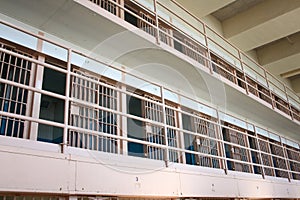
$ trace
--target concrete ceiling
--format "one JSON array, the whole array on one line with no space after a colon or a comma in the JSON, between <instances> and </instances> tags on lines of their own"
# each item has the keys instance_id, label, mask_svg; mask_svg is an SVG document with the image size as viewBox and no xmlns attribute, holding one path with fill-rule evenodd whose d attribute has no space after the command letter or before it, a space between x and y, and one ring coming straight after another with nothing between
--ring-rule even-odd
<instances>
[{"instance_id":1,"label":"concrete ceiling","mask_svg":"<svg viewBox=\"0 0 300 200\"><path fill-rule=\"evenodd\" d=\"M243 51L251 53L251 56L260 64L273 74L283 81L300 95L300 0L210 0L177 0L181 5L200 18L211 17L218 21L219 27L218 32Z\"/></svg>"}]
</instances>

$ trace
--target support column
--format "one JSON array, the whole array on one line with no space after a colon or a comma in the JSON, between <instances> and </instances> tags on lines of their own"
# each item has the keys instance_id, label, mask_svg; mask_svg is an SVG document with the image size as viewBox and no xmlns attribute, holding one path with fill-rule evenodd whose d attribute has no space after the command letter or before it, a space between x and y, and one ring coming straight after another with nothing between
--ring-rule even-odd
<instances>
[{"instance_id":1,"label":"support column","mask_svg":"<svg viewBox=\"0 0 300 200\"><path fill-rule=\"evenodd\" d=\"M68 132L69 118L70 100L70 92L71 82L70 84L71 78L71 53L72 53L71 49L68 49L68 53L67 68L66 80L65 93L66 98L65 102L64 111L64 125L63 138L62 149L62 153L66 153L66 148L68 144Z\"/></svg>"},{"instance_id":2,"label":"support column","mask_svg":"<svg viewBox=\"0 0 300 200\"><path fill-rule=\"evenodd\" d=\"M256 140L257 144L257 149L259 152L260 161L261 165L262 175L263 179L265 179L265 170L263 166L264 166L263 160L262 157L262 153L260 147L260 145L257 133L256 128L257 127L253 126Z\"/></svg>"},{"instance_id":3,"label":"support column","mask_svg":"<svg viewBox=\"0 0 300 200\"><path fill-rule=\"evenodd\" d=\"M166 147L164 151L164 160L167 168L169 165L169 152L168 137L166 124L167 124L166 114L165 105L164 92L164 88L162 87L160 87L161 92L162 106L163 123L164 125L164 133L165 145Z\"/></svg>"},{"instance_id":4,"label":"support column","mask_svg":"<svg viewBox=\"0 0 300 200\"><path fill-rule=\"evenodd\" d=\"M224 142L220 142L220 149L221 157L225 158L221 161L223 161L222 164L225 172L227 175L228 169L228 168L226 160L226 154L225 149ZM215 126L217 126L217 130L219 134L219 139L223 141L224 141L224 139L222 133L221 121L219 116L219 112L217 109L216 114L217 112L217 117L218 125Z\"/></svg>"},{"instance_id":5,"label":"support column","mask_svg":"<svg viewBox=\"0 0 300 200\"><path fill-rule=\"evenodd\" d=\"M122 84L125 83L125 74L126 73L122 72L122 79L120 87L122 91L123 92L119 92L120 100L119 105L120 103L120 111L123 113L127 113L127 96L125 92L126 92L126 85ZM127 117L123 116L119 116L118 120L120 123L120 132L121 136L126 138L128 137L127 132ZM128 143L126 140L122 140L120 144L120 153L124 155L128 155Z\"/></svg>"},{"instance_id":6,"label":"support column","mask_svg":"<svg viewBox=\"0 0 300 200\"><path fill-rule=\"evenodd\" d=\"M40 110L41 100L41 94L36 92L33 93L32 108L32 117L38 119L39 119ZM37 89L42 89L43 80L44 72L44 66L38 64L36 65L35 66L35 78L34 87ZM38 123L34 122L31 122L29 138L31 140L37 140L38 134ZM42 49L43 44L43 40L39 39L38 40L37 47L37 51L41 51ZM41 62L45 62L45 56L42 55L38 55L37 60ZM40 32L39 31L39 35L43 36L44 34Z\"/></svg>"},{"instance_id":7,"label":"support column","mask_svg":"<svg viewBox=\"0 0 300 200\"><path fill-rule=\"evenodd\" d=\"M153 0L154 9L155 17L156 32L156 41L159 46L160 43L159 30L159 26L158 22L159 23L157 11L157 0Z\"/></svg>"},{"instance_id":8,"label":"support column","mask_svg":"<svg viewBox=\"0 0 300 200\"><path fill-rule=\"evenodd\" d=\"M213 66L212 68L213 63L211 62L213 62L211 58L211 55L208 43L208 39L206 31L206 25L203 25L204 34L205 40L207 51L207 61L206 61L208 65L207 67L209 68L211 74L215 73L213 71Z\"/></svg>"},{"instance_id":9,"label":"support column","mask_svg":"<svg viewBox=\"0 0 300 200\"><path fill-rule=\"evenodd\" d=\"M179 132L179 136L178 139L179 137L178 145L179 143L179 148L184 149L185 149L184 138L184 132L182 131ZM182 113L180 112L178 112L178 128L179 128L183 130ZM180 153L180 157L181 163L186 164L186 161L185 152L178 152ZM179 104L180 105L181 105L181 102L180 97L178 94ZM178 109L181 110L181 106L179 106L178 105Z\"/></svg>"}]
</instances>

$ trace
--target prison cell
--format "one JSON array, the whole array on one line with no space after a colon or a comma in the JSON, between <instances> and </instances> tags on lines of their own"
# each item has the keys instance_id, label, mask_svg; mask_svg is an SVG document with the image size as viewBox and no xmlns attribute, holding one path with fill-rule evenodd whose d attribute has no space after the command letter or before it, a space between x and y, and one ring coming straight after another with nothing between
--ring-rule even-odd
<instances>
[{"instance_id":1,"label":"prison cell","mask_svg":"<svg viewBox=\"0 0 300 200\"><path fill-rule=\"evenodd\" d=\"M255 95L255 96L259 96L258 91L258 87L256 82L249 77L247 75L246 79L247 85L248 83L248 88L249 92Z\"/></svg>"},{"instance_id":2,"label":"prison cell","mask_svg":"<svg viewBox=\"0 0 300 200\"><path fill-rule=\"evenodd\" d=\"M116 2L116 0L89 0L92 2L104 9L111 13L115 15L117 15L117 8L115 4L110 1L112 1Z\"/></svg>"},{"instance_id":3,"label":"prison cell","mask_svg":"<svg viewBox=\"0 0 300 200\"><path fill-rule=\"evenodd\" d=\"M172 39L169 35L173 34L172 33L172 32L171 28L164 24L165 23L159 22L159 26L160 32L159 30L160 41L170 46L173 46Z\"/></svg>"},{"instance_id":4,"label":"prison cell","mask_svg":"<svg viewBox=\"0 0 300 200\"><path fill-rule=\"evenodd\" d=\"M236 70L229 64L222 59L221 59L216 55L212 53L211 54L211 60L213 61L212 64L213 71L217 73L234 83L238 83L237 82L235 75Z\"/></svg>"},{"instance_id":5,"label":"prison cell","mask_svg":"<svg viewBox=\"0 0 300 200\"><path fill-rule=\"evenodd\" d=\"M187 164L198 165L205 167L220 168L220 159L209 156L210 155L216 156L220 156L219 147L219 143L216 141L217 137L216 126L213 122L216 120L211 117L201 113L193 111L189 109L183 108L188 114L182 113L182 119L183 129L192 132L196 134L191 134L187 132L184 132L184 146L186 150L190 150L192 151L199 152L202 154L207 154L208 156L189 153L185 153L186 161Z\"/></svg>"},{"instance_id":6,"label":"prison cell","mask_svg":"<svg viewBox=\"0 0 300 200\"><path fill-rule=\"evenodd\" d=\"M153 125L149 123L146 123L146 137L148 142L159 144L164 144L164 137L165 139L163 128L159 126ZM163 115L162 106L159 105L155 103L148 101L144 101L145 117L147 119L154 120L152 121L162 122L163 120ZM146 154L148 158L152 159L163 160L164 158L164 150L158 147L154 147L149 145L147 145ZM154 97L148 95L144 95L149 99L151 99L157 102L160 102L160 100Z\"/></svg>"},{"instance_id":7,"label":"prison cell","mask_svg":"<svg viewBox=\"0 0 300 200\"><path fill-rule=\"evenodd\" d=\"M270 147L272 155L273 165L275 167L280 169L275 169L275 173L276 177L281 177L288 178L288 173L287 171L279 170L282 169L287 170L287 167L285 159L284 152L283 148L279 142L273 141L270 139L268 140L272 143L270 143Z\"/></svg>"},{"instance_id":8,"label":"prison cell","mask_svg":"<svg viewBox=\"0 0 300 200\"><path fill-rule=\"evenodd\" d=\"M96 150L114 153L117 152L117 140L109 137L103 137L89 131L93 130L110 134L118 134L118 123L116 114L100 109L103 107L110 109L117 110L118 100L115 88L115 84L111 84L99 78L100 76L81 70L74 69L71 82L71 90L70 125L87 130L85 131L80 131L70 127L68 140L71 146ZM210 122L211 118L193 113L189 120L193 125L193 133L200 134L196 136L190 133L185 134L193 137L193 149L187 149L202 153L201 156L197 154L193 154L198 165L209 167L219 167L219 159L203 156L203 154L217 155L218 147L218 142L211 138L215 138L215 125ZM150 122L162 122L162 118L166 117L167 133L167 140L170 147L184 148L176 144L178 143L177 132L177 110L169 107L163 110L161 104L161 98L159 97L154 100L153 96L149 94L151 101L141 100L140 110L144 109L141 117L151 120L140 127L150 127L155 126L158 128L147 132L163 134L163 137L155 140L146 140L152 143L164 145L165 137L162 124L161 126L154 125ZM10 61L18 58L2 51L1 56L1 79L11 81L25 85L31 85L21 77L31 77L32 69L32 64L24 59L27 63L29 67L24 69L23 64L14 64L22 61ZM261 157L270 157L269 163L264 161L265 169L271 169L277 177L287 177L287 168L284 164L285 159L280 145L275 142L268 139L263 139L270 150ZM237 142L240 146L231 145L234 147L230 149L233 153L232 159L244 161L247 153L244 152L254 152L241 147L242 146L247 146L247 137L243 138L239 135L230 137L233 144ZM289 160L289 165L292 171L299 172L299 163L294 158ZM169 150L170 161L177 162L177 155L178 150ZM27 113L27 106L24 99L19 100L13 92L9 92L10 98L16 98L24 106ZM234 162L234 169L237 171L244 171L243 165L248 166L248 164L238 165L238 162ZM9 102L9 108L6 112L10 112L13 114L18 114L17 109L12 107L13 103ZM15 86L1 83L1 87L7 86L3 91L13 91ZM1 103L6 101L7 93L3 92ZM2 59L5 54L10 55L9 62ZM9 72L2 72L6 70L12 70L14 75L12 77ZM299 173L292 173L294 179L297 179ZM15 126L11 123L6 126L11 129ZM27 90L17 87L24 94ZM145 102L149 102L148 108L144 108ZM5 134L9 135L10 129L6 129ZM143 153L149 154L149 150L144 149ZM162 111L166 112L166 116L162 116ZM239 130L243 136L244 129ZM162 156L158 160L163 159L163 151L161 151ZM2 103L2 110L6 106ZM19 115L26 115L20 111ZM161 113L157 116L157 110ZM228 129L234 128L229 125ZM251 143L249 137L248 138L251 148ZM8 120L15 118L4 118ZM2 74L6 74L3 79ZM17 74L27 74L26 76ZM145 96L139 94L141 98ZM145 130L141 131L145 135ZM277 168L274 172L273 167ZM47 72L47 66L44 71ZM48 90L43 87L42 90ZM61 94L66 95L63 91ZM250 161L250 153L248 157ZM20 120L20 123L25 121ZM278 157L277 152L280 152ZM209 136L210 138L204 137ZM157 149L162 150L162 148Z\"/></svg>"},{"instance_id":9,"label":"prison cell","mask_svg":"<svg viewBox=\"0 0 300 200\"><path fill-rule=\"evenodd\" d=\"M259 144L261 152L262 160L263 163L262 164L267 167L264 167L264 169L265 175L270 176L274 176L274 170L271 168L273 167L272 158L270 154L271 152L270 147L268 141L268 139L264 137L259 135Z\"/></svg>"},{"instance_id":10,"label":"prison cell","mask_svg":"<svg viewBox=\"0 0 300 200\"><path fill-rule=\"evenodd\" d=\"M263 86L261 84L257 83L258 92L259 94L259 98L272 105L272 99L270 95L270 91Z\"/></svg>"},{"instance_id":11,"label":"prison cell","mask_svg":"<svg viewBox=\"0 0 300 200\"><path fill-rule=\"evenodd\" d=\"M205 49L198 44L191 40L187 38L184 38L183 43L187 46L183 46L183 53L193 59L205 66L207 65L205 60L204 57L206 57L206 53Z\"/></svg>"},{"instance_id":12,"label":"prison cell","mask_svg":"<svg viewBox=\"0 0 300 200\"><path fill-rule=\"evenodd\" d=\"M32 63L24 59L17 57L5 52L0 52L0 78L6 80L11 81L28 86L30 86L30 79L32 75ZM0 110L2 111L11 113L19 115L26 115L28 105L29 91L25 89L5 83L0 83ZM23 138L25 125L25 121L17 118L12 117L0 116L0 134L2 135ZM6 44L0 43L0 47L18 54L32 58L33 56L27 53L21 51L17 49Z\"/></svg>"},{"instance_id":13,"label":"prison cell","mask_svg":"<svg viewBox=\"0 0 300 200\"><path fill-rule=\"evenodd\" d=\"M258 164L262 164L261 162L261 158L259 150L258 152L259 148L257 139L254 132L248 131L248 135L249 147L254 150L250 150L251 155L251 159L253 163ZM262 168L260 166L254 165L253 166L254 173L258 174L262 174Z\"/></svg>"},{"instance_id":14,"label":"prison cell","mask_svg":"<svg viewBox=\"0 0 300 200\"><path fill-rule=\"evenodd\" d=\"M165 108L166 120L166 124L173 127L177 127L177 115L176 111L171 108ZM176 130L171 128L167 127L167 132L168 146L173 147L178 147L178 135ZM175 150L169 150L169 160L172 162L178 162L178 152Z\"/></svg>"},{"instance_id":15,"label":"prison cell","mask_svg":"<svg viewBox=\"0 0 300 200\"><path fill-rule=\"evenodd\" d=\"M70 125L90 130L116 135L118 134L117 115L111 112L103 110L97 106L108 108L113 110L117 110L117 93L114 89L104 86L101 79L96 76L74 69L75 75L72 76L71 93L73 98L82 101L79 103L71 102ZM109 137L85 133L70 129L68 137L71 146L113 153L117 153L117 140ZM97 80L97 83L93 82Z\"/></svg>"},{"instance_id":16,"label":"prison cell","mask_svg":"<svg viewBox=\"0 0 300 200\"><path fill-rule=\"evenodd\" d=\"M273 99L275 100L275 104L276 108L277 108L283 112L289 115L290 115L289 107L288 103L277 95L273 94Z\"/></svg>"},{"instance_id":17,"label":"prison cell","mask_svg":"<svg viewBox=\"0 0 300 200\"><path fill-rule=\"evenodd\" d=\"M237 146L226 143L225 144L226 157L229 158L245 162L250 162L249 154L249 150L248 149L242 147L248 147L248 143L247 138L245 135L246 130L243 129L226 123L224 128L223 126L223 136L224 140L234 144L240 145L238 146ZM231 161L227 161L228 169L231 170L245 172L251 173L251 168L249 164L246 164L238 162ZM226 128L227 125L228 128Z\"/></svg>"},{"instance_id":18,"label":"prison cell","mask_svg":"<svg viewBox=\"0 0 300 200\"><path fill-rule=\"evenodd\" d=\"M154 16L152 16L141 11L140 10L140 14L139 14L143 20L139 20L139 28L140 28L149 34L155 37L156 35L156 29L152 26L148 24L150 24L155 25L155 21ZM146 21L143 21L144 20ZM147 22L149 23L146 23Z\"/></svg>"},{"instance_id":19,"label":"prison cell","mask_svg":"<svg viewBox=\"0 0 300 200\"><path fill-rule=\"evenodd\" d=\"M300 111L298 110L293 106L291 106L291 109L293 118L300 122Z\"/></svg>"},{"instance_id":20,"label":"prison cell","mask_svg":"<svg viewBox=\"0 0 300 200\"><path fill-rule=\"evenodd\" d=\"M192 40L188 38L182 33L176 30L171 31L173 32L174 40L173 39L174 48L180 52L188 56L189 57L205 66L207 65L206 61L205 61L204 57L206 57L206 50L198 44Z\"/></svg>"},{"instance_id":21,"label":"prison cell","mask_svg":"<svg viewBox=\"0 0 300 200\"><path fill-rule=\"evenodd\" d=\"M292 147L287 146L286 149L289 165L290 168L293 173L292 174L292 178L296 180L300 180L300 174L294 172L300 172L300 157L299 150Z\"/></svg>"},{"instance_id":22,"label":"prison cell","mask_svg":"<svg viewBox=\"0 0 300 200\"><path fill-rule=\"evenodd\" d=\"M104 9L116 15L135 26L141 28L151 35L157 37L157 31L150 25L156 25L155 13L149 11L147 7L143 7L137 2L127 0L121 1L111 0L89 0L98 5ZM158 16L159 40L206 66L207 50L201 46L198 42L188 35L185 35L179 28L181 27L176 27L171 23L167 21L160 16ZM215 60L212 53L211 60L216 63L212 63L213 71L219 74L234 83L245 89L246 89L245 85L242 80L244 80L243 73L241 73L223 59ZM249 92L257 96L271 105L275 97L271 95L268 86L261 85L258 80L252 81L246 79L246 81L249 86ZM286 113L290 115L295 115L294 119L300 121L298 115L296 115L299 110L298 108L296 112L288 112L291 108L287 107L286 102L280 102L275 100L274 106ZM165 7L159 2L157 2L158 5L163 7L172 13L173 12ZM232 54L225 49L227 55ZM267 81L265 75L260 76ZM183 20L186 25L190 24ZM122 9L123 1L125 9L123 7ZM257 88L257 92L255 92L255 88ZM256 70L249 67L254 71ZM174 13L176 17L176 13Z\"/></svg>"},{"instance_id":23,"label":"prison cell","mask_svg":"<svg viewBox=\"0 0 300 200\"><path fill-rule=\"evenodd\" d=\"M202 114L196 113L194 113L195 115L200 117L195 117L194 120L195 132L201 135L209 136L209 137L213 138L217 138L216 129L215 125L214 124L204 120L211 120L211 117L206 116ZM219 154L219 149L217 141L212 139L206 138L200 136L196 138L196 150L199 152L212 155L218 156ZM200 166L211 167L216 168L220 168L220 163L219 159L206 156L200 156L198 157Z\"/></svg>"}]
</instances>

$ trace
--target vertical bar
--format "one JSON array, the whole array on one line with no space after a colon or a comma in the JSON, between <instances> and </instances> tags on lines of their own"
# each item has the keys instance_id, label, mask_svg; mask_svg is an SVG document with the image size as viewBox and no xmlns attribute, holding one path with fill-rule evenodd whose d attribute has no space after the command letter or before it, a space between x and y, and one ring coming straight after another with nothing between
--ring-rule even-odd
<instances>
[{"instance_id":1,"label":"vertical bar","mask_svg":"<svg viewBox=\"0 0 300 200\"><path fill-rule=\"evenodd\" d=\"M66 101L65 99L64 114L64 125L63 138L62 149L62 153L66 153L66 148L68 144L68 132L69 114L70 96L70 88L71 82L70 84L71 76L71 56L72 50L70 49L68 49L68 53L67 68L65 91Z\"/></svg>"},{"instance_id":2,"label":"vertical bar","mask_svg":"<svg viewBox=\"0 0 300 200\"><path fill-rule=\"evenodd\" d=\"M283 152L284 157L286 165L286 169L289 171L287 171L288 175L288 179L290 183L292 178L291 170L289 166L288 156L286 150L286 149L283 144L282 139L282 138L283 137L279 136L280 137L280 141Z\"/></svg>"},{"instance_id":3,"label":"vertical bar","mask_svg":"<svg viewBox=\"0 0 300 200\"><path fill-rule=\"evenodd\" d=\"M125 20L125 13L124 9L122 9L124 6L124 0L119 0L119 4L120 6L118 10L119 10L119 16L120 18Z\"/></svg>"},{"instance_id":4,"label":"vertical bar","mask_svg":"<svg viewBox=\"0 0 300 200\"><path fill-rule=\"evenodd\" d=\"M160 87L161 91L162 107L163 122L164 126L164 130L165 144L166 147L164 153L164 160L167 168L169 165L169 156L168 139L167 129L166 125L167 119L165 108L164 90L163 86Z\"/></svg>"},{"instance_id":5,"label":"vertical bar","mask_svg":"<svg viewBox=\"0 0 300 200\"><path fill-rule=\"evenodd\" d=\"M247 135L247 133L248 135L247 130L245 130L246 132L244 133L244 137L245 141L246 141L244 145L248 148L252 149L250 148L249 137ZM251 154L251 150L247 150L246 148L248 158L248 162L253 163L252 157ZM252 173L254 173L254 166L253 164L249 164L251 169L252 169Z\"/></svg>"},{"instance_id":6,"label":"vertical bar","mask_svg":"<svg viewBox=\"0 0 300 200\"><path fill-rule=\"evenodd\" d=\"M273 154L271 150L271 146L270 145L269 140L270 139L266 140L268 151L270 158L270 162L271 166L270 166L273 172L272 176L273 175L275 178L276 176L276 172L274 168L273 158Z\"/></svg>"},{"instance_id":7,"label":"vertical bar","mask_svg":"<svg viewBox=\"0 0 300 200\"><path fill-rule=\"evenodd\" d=\"M263 166L264 166L262 157L262 153L260 147L259 141L256 129L256 126L253 126L255 135L255 137L257 144L257 149L259 152L260 161L261 165L262 174L262 178L265 179L265 170Z\"/></svg>"},{"instance_id":8,"label":"vertical bar","mask_svg":"<svg viewBox=\"0 0 300 200\"><path fill-rule=\"evenodd\" d=\"M206 25L203 25L204 36L205 38L205 42L207 50L207 59L208 57L207 61L208 63L208 67L209 69L211 74L213 74L212 62L210 52L210 50L208 46L208 39L206 31Z\"/></svg>"},{"instance_id":9,"label":"vertical bar","mask_svg":"<svg viewBox=\"0 0 300 200\"><path fill-rule=\"evenodd\" d=\"M228 169L227 162L225 149L224 142L220 142L223 144L220 144L221 152L220 150L221 154L221 156L225 159L221 160L223 161L223 164L224 170L226 174L228 173ZM218 125L215 125L218 127L219 139L223 141L224 141L223 135L222 134L221 121L219 116L219 112L220 111L216 110Z\"/></svg>"},{"instance_id":10,"label":"vertical bar","mask_svg":"<svg viewBox=\"0 0 300 200\"><path fill-rule=\"evenodd\" d=\"M24 84L26 84L26 74L29 73L29 86L33 86L34 84L35 79L34 74L35 66L37 66L33 63L31 64L31 68L30 72L28 69L28 65L29 61L26 61L26 65L24 74ZM30 117L33 104L32 105L33 99L33 95L34 93L30 90L28 90L27 97L27 99L26 110L25 115ZM25 121L24 124L24 131L23 138L28 139L29 139L30 122L29 121ZM22 98L24 98L24 92L25 90L23 88L23 93ZM23 101L24 103L24 100Z\"/></svg>"},{"instance_id":11,"label":"vertical bar","mask_svg":"<svg viewBox=\"0 0 300 200\"><path fill-rule=\"evenodd\" d=\"M249 89L247 81L246 74L244 68L242 59L241 55L241 51L238 49L237 48L238 52L239 58L241 66L241 67L243 73L245 86L246 94L249 95Z\"/></svg>"},{"instance_id":12,"label":"vertical bar","mask_svg":"<svg viewBox=\"0 0 300 200\"><path fill-rule=\"evenodd\" d=\"M274 101L270 87L268 77L267 79L267 74L266 70L262 68L264 72L265 78L269 92L272 104L272 108L275 109L275 105Z\"/></svg>"},{"instance_id":13,"label":"vertical bar","mask_svg":"<svg viewBox=\"0 0 300 200\"><path fill-rule=\"evenodd\" d=\"M158 45L160 44L159 31L159 26L158 22L159 24L157 9L157 0L153 0L154 8L155 18L156 32L156 41Z\"/></svg>"},{"instance_id":14,"label":"vertical bar","mask_svg":"<svg viewBox=\"0 0 300 200\"><path fill-rule=\"evenodd\" d=\"M127 113L127 97L125 93L123 92L126 92L126 85L122 83L125 83L125 72L122 72L122 81L121 86L122 92L120 92L120 104L121 112L123 113ZM121 126L120 134L125 138L127 138L128 137L127 132L127 117L123 116L120 116L120 128ZM128 143L126 140L122 140L121 144L122 152L123 155L128 155Z\"/></svg>"},{"instance_id":15,"label":"vertical bar","mask_svg":"<svg viewBox=\"0 0 300 200\"><path fill-rule=\"evenodd\" d=\"M40 93L34 92L33 96L32 105L32 117L38 119L39 117L41 100L41 96L42 96ZM44 66L42 66L38 64L39 65L36 65L35 87L35 88L40 89L42 89L43 78L44 72ZM39 124L35 122L31 122L29 139L32 140L37 140L38 134L38 126ZM46 57L38 55L38 61L44 62Z\"/></svg>"},{"instance_id":16,"label":"vertical bar","mask_svg":"<svg viewBox=\"0 0 300 200\"><path fill-rule=\"evenodd\" d=\"M292 120L294 120L293 113L293 109L292 111L291 105L289 100L289 96L287 92L287 89L285 84L283 84L284 88L284 90L286 97L288 105L288 107L290 114Z\"/></svg>"}]
</instances>

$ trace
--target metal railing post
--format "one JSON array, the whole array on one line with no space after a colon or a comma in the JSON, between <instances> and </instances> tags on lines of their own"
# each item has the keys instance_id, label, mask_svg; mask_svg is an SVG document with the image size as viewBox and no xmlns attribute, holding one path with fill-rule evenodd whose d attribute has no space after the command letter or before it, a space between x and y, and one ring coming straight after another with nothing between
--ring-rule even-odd
<instances>
[{"instance_id":1,"label":"metal railing post","mask_svg":"<svg viewBox=\"0 0 300 200\"><path fill-rule=\"evenodd\" d=\"M217 126L219 134L219 139L222 140L221 145L220 143L221 153L221 157L225 158L223 160L223 165L225 173L226 174L228 173L228 169L226 155L225 147L224 142L223 133L222 135L221 121L219 115L219 110L216 110L218 124Z\"/></svg>"},{"instance_id":2,"label":"metal railing post","mask_svg":"<svg viewBox=\"0 0 300 200\"><path fill-rule=\"evenodd\" d=\"M285 161L286 165L286 170L289 170L287 171L288 175L288 179L290 183L292 178L291 171L291 170L289 166L288 156L286 150L286 149L283 144L282 139L281 135L280 137L279 135L280 141L280 143L282 148Z\"/></svg>"},{"instance_id":3,"label":"metal railing post","mask_svg":"<svg viewBox=\"0 0 300 200\"><path fill-rule=\"evenodd\" d=\"M207 25L203 24L203 29L205 40L205 42L207 50L207 57L208 67L210 71L211 74L213 74L213 71L212 62L210 50L208 44L208 39L206 30L206 26Z\"/></svg>"},{"instance_id":4,"label":"metal railing post","mask_svg":"<svg viewBox=\"0 0 300 200\"><path fill-rule=\"evenodd\" d=\"M166 147L164 151L164 159L166 167L170 166L169 165L169 150L168 145L169 147L168 140L168 132L167 132L168 130L166 124L167 126L167 120L165 103L164 94L164 88L162 85L160 88L161 92L162 106L163 123L164 125L163 124L164 138L164 142Z\"/></svg>"},{"instance_id":5,"label":"metal railing post","mask_svg":"<svg viewBox=\"0 0 300 200\"><path fill-rule=\"evenodd\" d=\"M238 49L237 48L240 64L241 64L241 68L243 73L245 86L246 94L249 95L249 89L247 81L246 74L244 68L242 59L241 55L241 51Z\"/></svg>"},{"instance_id":6,"label":"metal railing post","mask_svg":"<svg viewBox=\"0 0 300 200\"><path fill-rule=\"evenodd\" d=\"M289 100L289 96L287 92L286 86L287 85L283 84L284 88L285 96L286 94L286 99L288 104L288 108L290 113L291 119L294 120L293 113L293 111Z\"/></svg>"},{"instance_id":7,"label":"metal railing post","mask_svg":"<svg viewBox=\"0 0 300 200\"><path fill-rule=\"evenodd\" d=\"M256 128L253 124L255 136L257 144L257 148L259 152L259 156L261 165L262 174L262 178L265 179L265 170L263 166L264 166L263 160L262 157L262 153L260 147L259 141L256 129Z\"/></svg>"},{"instance_id":8,"label":"metal railing post","mask_svg":"<svg viewBox=\"0 0 300 200\"><path fill-rule=\"evenodd\" d=\"M275 101L272 94L270 86L269 81L267 77L267 73L265 69L263 69L265 77L266 83L268 88L271 101L272 105L272 107L274 110L276 106L275 105L276 102L273 101Z\"/></svg>"},{"instance_id":9,"label":"metal railing post","mask_svg":"<svg viewBox=\"0 0 300 200\"><path fill-rule=\"evenodd\" d=\"M160 43L159 32L159 23L157 11L157 0L153 0L154 8L155 18L156 32L156 42L159 46Z\"/></svg>"},{"instance_id":10,"label":"metal railing post","mask_svg":"<svg viewBox=\"0 0 300 200\"><path fill-rule=\"evenodd\" d=\"M66 153L66 148L68 144L68 130L69 116L70 98L70 91L71 69L71 58L72 50L68 48L67 68L66 80L65 91L65 95L66 97L64 109L64 125L63 138L62 149L62 153Z\"/></svg>"}]
</instances>

